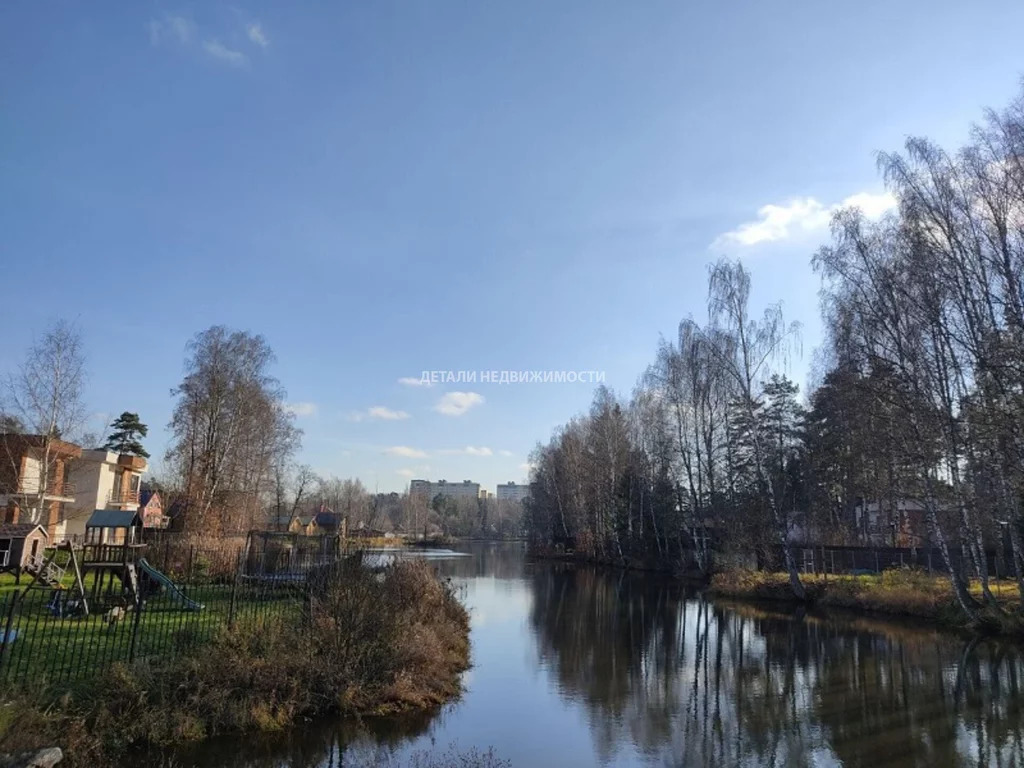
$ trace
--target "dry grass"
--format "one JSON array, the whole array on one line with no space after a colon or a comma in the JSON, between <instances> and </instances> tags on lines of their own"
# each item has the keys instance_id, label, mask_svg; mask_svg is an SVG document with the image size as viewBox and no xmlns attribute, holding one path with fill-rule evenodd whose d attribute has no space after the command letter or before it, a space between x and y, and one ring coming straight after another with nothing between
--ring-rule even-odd
<instances>
[{"instance_id":1,"label":"dry grass","mask_svg":"<svg viewBox=\"0 0 1024 768\"><path fill-rule=\"evenodd\" d=\"M372 549L395 548L400 548L404 547L406 543L405 539L398 537L362 537L358 538L347 538L344 543L346 550L371 548Z\"/></svg>"},{"instance_id":2,"label":"dry grass","mask_svg":"<svg viewBox=\"0 0 1024 768\"><path fill-rule=\"evenodd\" d=\"M960 628L969 626L959 607L948 579L913 569L897 569L869 575L830 575L802 574L801 579L806 589L809 603L819 605L921 618ZM711 584L712 593L734 597L777 600L792 600L787 573L735 570L714 575ZM990 588L1007 614L1019 613L1021 601L1014 582L993 582ZM1019 622L993 612L985 614L984 619L987 628L1014 633L1020 632ZM973 582L970 589L975 598L981 599L981 583Z\"/></svg>"},{"instance_id":3,"label":"dry grass","mask_svg":"<svg viewBox=\"0 0 1024 768\"><path fill-rule=\"evenodd\" d=\"M81 689L54 699L29 690L10 698L0 709L0 752L13 752L56 744L66 749L69 765L117 765L117 756L133 746L173 744L231 731L272 730L287 727L301 718L332 712L366 714L437 705L459 691L460 673L469 666L468 617L449 584L439 581L425 562L400 562L375 575L354 562L317 574L301 623L272 619L221 634L195 655L134 665L116 665Z\"/></svg>"}]
</instances>

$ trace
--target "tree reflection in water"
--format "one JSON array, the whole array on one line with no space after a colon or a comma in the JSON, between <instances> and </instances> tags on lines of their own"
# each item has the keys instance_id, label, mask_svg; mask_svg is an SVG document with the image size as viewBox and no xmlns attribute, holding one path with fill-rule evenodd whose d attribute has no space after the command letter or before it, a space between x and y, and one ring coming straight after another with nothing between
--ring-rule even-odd
<instances>
[{"instance_id":1,"label":"tree reflection in water","mask_svg":"<svg viewBox=\"0 0 1024 768\"><path fill-rule=\"evenodd\" d=\"M437 715L425 714L363 722L323 722L295 732L268 737L238 737L206 743L175 755L175 765L238 768L320 768L396 765L417 750L445 751L452 741L464 749L494 747L498 758L511 759L517 768L605 765L668 768L676 766L839 766L871 768L918 766L1024 766L1024 716L1019 705L1023 660L1020 646L992 641L973 643L929 629L859 617L824 617L723 601L709 602L677 581L658 576L526 560L522 545L472 544L469 556L438 561L440 573L466 585L465 594L474 607L474 664L466 696Z\"/></svg>"},{"instance_id":2,"label":"tree reflection in water","mask_svg":"<svg viewBox=\"0 0 1024 768\"><path fill-rule=\"evenodd\" d=\"M715 603L685 593L677 583L648 575L564 566L537 567L532 573L533 606L530 617L541 663L554 672L561 695L584 705L601 760L612 761L623 745L637 746L652 764L688 766L909 766L1024 765L1018 685L1023 661L1018 647L995 642L969 643L936 632L865 620L783 614L736 604Z\"/></svg>"}]
</instances>

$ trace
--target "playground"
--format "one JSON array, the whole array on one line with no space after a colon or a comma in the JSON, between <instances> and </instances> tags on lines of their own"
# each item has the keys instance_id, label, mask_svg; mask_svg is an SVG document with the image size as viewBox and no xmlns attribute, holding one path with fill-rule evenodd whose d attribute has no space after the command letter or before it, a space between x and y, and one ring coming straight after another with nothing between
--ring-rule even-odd
<instances>
[{"instance_id":1,"label":"playground","mask_svg":"<svg viewBox=\"0 0 1024 768\"><path fill-rule=\"evenodd\" d=\"M225 627L240 622L257 624L271 617L299 616L307 572L339 557L329 541L303 550L283 537L274 541L262 535L246 540L245 545L178 548L177 558L167 550L136 543L63 545L47 549L20 574L0 573L0 682L42 684L84 679L115 662L179 653L206 642ZM217 569L211 563L229 564Z\"/></svg>"}]
</instances>

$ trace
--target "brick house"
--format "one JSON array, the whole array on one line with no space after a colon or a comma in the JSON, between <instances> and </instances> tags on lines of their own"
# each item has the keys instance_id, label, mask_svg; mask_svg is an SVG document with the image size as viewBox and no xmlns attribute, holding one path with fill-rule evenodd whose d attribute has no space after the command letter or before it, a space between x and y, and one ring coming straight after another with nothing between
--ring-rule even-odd
<instances>
[{"instance_id":1,"label":"brick house","mask_svg":"<svg viewBox=\"0 0 1024 768\"><path fill-rule=\"evenodd\" d=\"M65 506L76 502L75 487L70 480L69 465L82 454L82 449L77 445L61 440L40 435L0 433L0 508L3 522L14 524L35 523L42 525L50 541L54 540L65 516Z\"/></svg>"}]
</instances>

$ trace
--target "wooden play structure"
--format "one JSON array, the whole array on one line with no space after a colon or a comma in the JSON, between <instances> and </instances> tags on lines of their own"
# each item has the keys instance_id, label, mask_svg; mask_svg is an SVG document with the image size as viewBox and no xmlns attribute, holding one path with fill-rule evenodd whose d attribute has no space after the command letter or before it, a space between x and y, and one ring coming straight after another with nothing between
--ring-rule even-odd
<instances>
[{"instance_id":1,"label":"wooden play structure","mask_svg":"<svg viewBox=\"0 0 1024 768\"><path fill-rule=\"evenodd\" d=\"M102 611L113 608L138 608L148 593L161 589L186 610L201 610L203 606L191 600L166 576L147 562L143 554L146 545L141 542L142 522L137 512L114 510L97 510L87 523L85 542L79 546L66 541L49 550L46 557L38 547L27 556L23 570L33 577L25 592L35 588L50 588L54 593L48 607L56 616L89 615L90 609ZM70 586L66 582L69 571L74 574Z\"/></svg>"},{"instance_id":2,"label":"wooden play structure","mask_svg":"<svg viewBox=\"0 0 1024 768\"><path fill-rule=\"evenodd\" d=\"M31 572L32 565L48 546L48 535L42 525L35 523L5 523L0 523L0 572L13 572L18 585L23 572Z\"/></svg>"},{"instance_id":3,"label":"wooden play structure","mask_svg":"<svg viewBox=\"0 0 1024 768\"><path fill-rule=\"evenodd\" d=\"M87 617L89 613L89 605L86 595L83 573L72 544L66 543L56 546L49 557L45 558L40 554L33 557L25 567L25 571L33 576L31 583L25 589L23 595L37 586L52 589L54 594L48 606L53 613L62 616L73 612ZM73 586L71 590L65 589L63 582L69 568L74 573ZM61 552L66 552L68 556L64 567L57 564Z\"/></svg>"},{"instance_id":4,"label":"wooden play structure","mask_svg":"<svg viewBox=\"0 0 1024 768\"><path fill-rule=\"evenodd\" d=\"M136 511L108 510L95 510L86 525L85 542L82 546L82 578L87 580L88 574L93 573L91 593L93 602L101 601L108 602L117 597L137 605L142 598L136 564L145 545L141 543L142 519Z\"/></svg>"}]
</instances>

